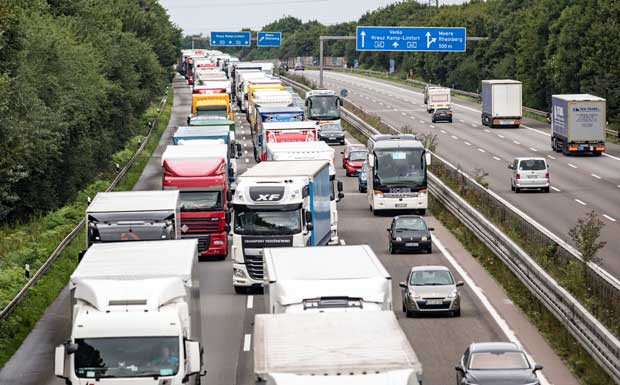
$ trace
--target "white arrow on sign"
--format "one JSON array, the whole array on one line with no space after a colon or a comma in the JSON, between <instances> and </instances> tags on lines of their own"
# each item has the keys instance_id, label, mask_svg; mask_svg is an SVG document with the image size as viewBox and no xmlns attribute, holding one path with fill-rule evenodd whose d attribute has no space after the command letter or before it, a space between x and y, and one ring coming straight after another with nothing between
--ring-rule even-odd
<instances>
[{"instance_id":1,"label":"white arrow on sign","mask_svg":"<svg viewBox=\"0 0 620 385\"><path fill-rule=\"evenodd\" d=\"M363 30L360 34L362 38L362 41L361 46L364 47L365 45L365 38L366 34Z\"/></svg>"},{"instance_id":2,"label":"white arrow on sign","mask_svg":"<svg viewBox=\"0 0 620 385\"><path fill-rule=\"evenodd\" d=\"M265 37L266 36L261 36L261 39L260 37L259 42L263 41Z\"/></svg>"},{"instance_id":3,"label":"white arrow on sign","mask_svg":"<svg viewBox=\"0 0 620 385\"><path fill-rule=\"evenodd\" d=\"M393 45L394 48L396 48L400 45L396 42L394 42Z\"/></svg>"},{"instance_id":4,"label":"white arrow on sign","mask_svg":"<svg viewBox=\"0 0 620 385\"><path fill-rule=\"evenodd\" d=\"M430 48L430 45L438 40L435 38L430 38L431 35L430 32L428 32L426 33L427 41L427 48Z\"/></svg>"},{"instance_id":5,"label":"white arrow on sign","mask_svg":"<svg viewBox=\"0 0 620 385\"><path fill-rule=\"evenodd\" d=\"M229 44L232 44L232 41L229 41Z\"/></svg>"}]
</instances>

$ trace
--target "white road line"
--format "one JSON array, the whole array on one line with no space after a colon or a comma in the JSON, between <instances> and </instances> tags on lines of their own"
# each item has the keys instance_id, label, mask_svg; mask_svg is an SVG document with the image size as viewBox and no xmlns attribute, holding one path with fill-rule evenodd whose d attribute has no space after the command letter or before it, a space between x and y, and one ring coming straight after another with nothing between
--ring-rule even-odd
<instances>
[{"instance_id":1,"label":"white road line","mask_svg":"<svg viewBox=\"0 0 620 385\"><path fill-rule=\"evenodd\" d=\"M606 153L602 153L602 155L616 160L620 161L620 157L613 156Z\"/></svg>"},{"instance_id":2,"label":"white road line","mask_svg":"<svg viewBox=\"0 0 620 385\"><path fill-rule=\"evenodd\" d=\"M379 102L380 105L383 105L383 102Z\"/></svg>"},{"instance_id":3,"label":"white road line","mask_svg":"<svg viewBox=\"0 0 620 385\"><path fill-rule=\"evenodd\" d=\"M503 160L502 159L496 156L493 156L494 159L499 161Z\"/></svg>"},{"instance_id":4,"label":"white road line","mask_svg":"<svg viewBox=\"0 0 620 385\"><path fill-rule=\"evenodd\" d=\"M433 234L432 241L443 255L465 282L470 290L472 291L488 312L508 339L519 346L523 347L522 343L517 337L515 333L494 307L485 295L484 290L480 288L464 269L444 246L440 240L436 235ZM550 385L550 384L544 375L540 371L537 375L542 385ZM528 353L528 358L533 362L535 362Z\"/></svg>"},{"instance_id":5,"label":"white road line","mask_svg":"<svg viewBox=\"0 0 620 385\"><path fill-rule=\"evenodd\" d=\"M472 127L477 127L477 125L476 124L472 124L471 123Z\"/></svg>"},{"instance_id":6,"label":"white road line","mask_svg":"<svg viewBox=\"0 0 620 385\"><path fill-rule=\"evenodd\" d=\"M441 133L446 134L448 133L444 130L440 130Z\"/></svg>"},{"instance_id":7,"label":"white road line","mask_svg":"<svg viewBox=\"0 0 620 385\"><path fill-rule=\"evenodd\" d=\"M346 245L346 244L345 240L341 238L339 241L340 245L342 246Z\"/></svg>"},{"instance_id":8,"label":"white road line","mask_svg":"<svg viewBox=\"0 0 620 385\"><path fill-rule=\"evenodd\" d=\"M496 135L500 138L504 138L504 136L500 134L498 134Z\"/></svg>"},{"instance_id":9,"label":"white road line","mask_svg":"<svg viewBox=\"0 0 620 385\"><path fill-rule=\"evenodd\" d=\"M562 191L558 188L554 186L550 186L551 189L557 192L558 192Z\"/></svg>"},{"instance_id":10,"label":"white road line","mask_svg":"<svg viewBox=\"0 0 620 385\"><path fill-rule=\"evenodd\" d=\"M592 176L597 179L603 179L601 177L597 175L592 173L591 176Z\"/></svg>"},{"instance_id":11,"label":"white road line","mask_svg":"<svg viewBox=\"0 0 620 385\"><path fill-rule=\"evenodd\" d=\"M244 337L243 351L246 352L250 351L251 347L251 334L245 334Z\"/></svg>"},{"instance_id":12,"label":"white road line","mask_svg":"<svg viewBox=\"0 0 620 385\"><path fill-rule=\"evenodd\" d=\"M246 137L242 137L242 140L246 140Z\"/></svg>"},{"instance_id":13,"label":"white road line","mask_svg":"<svg viewBox=\"0 0 620 385\"><path fill-rule=\"evenodd\" d=\"M557 158L551 155L546 155L551 159L555 159Z\"/></svg>"},{"instance_id":14,"label":"white road line","mask_svg":"<svg viewBox=\"0 0 620 385\"><path fill-rule=\"evenodd\" d=\"M248 154L248 150L245 150L245 154L247 155Z\"/></svg>"},{"instance_id":15,"label":"white road line","mask_svg":"<svg viewBox=\"0 0 620 385\"><path fill-rule=\"evenodd\" d=\"M414 119L415 121L416 117L412 115L411 117L410 115L411 119Z\"/></svg>"},{"instance_id":16,"label":"white road line","mask_svg":"<svg viewBox=\"0 0 620 385\"><path fill-rule=\"evenodd\" d=\"M576 198L574 200L578 203L584 206L588 205L584 202Z\"/></svg>"},{"instance_id":17,"label":"white road line","mask_svg":"<svg viewBox=\"0 0 620 385\"><path fill-rule=\"evenodd\" d=\"M606 214L603 214L603 218L604 217L609 220L613 222L616 222L616 219L613 218Z\"/></svg>"},{"instance_id":18,"label":"white road line","mask_svg":"<svg viewBox=\"0 0 620 385\"><path fill-rule=\"evenodd\" d=\"M253 307L253 296L251 295L250 294L247 298L247 307L248 309L252 309Z\"/></svg>"},{"instance_id":19,"label":"white road line","mask_svg":"<svg viewBox=\"0 0 620 385\"><path fill-rule=\"evenodd\" d=\"M471 143L470 143L466 141L464 141L464 144L468 145L466 146L471 146Z\"/></svg>"},{"instance_id":20,"label":"white road line","mask_svg":"<svg viewBox=\"0 0 620 385\"><path fill-rule=\"evenodd\" d=\"M478 148L478 152L479 150L480 152L485 153L486 151L484 149L480 148Z\"/></svg>"},{"instance_id":21,"label":"white road line","mask_svg":"<svg viewBox=\"0 0 620 385\"><path fill-rule=\"evenodd\" d=\"M577 169L578 167L572 164L568 163L568 167L569 166L572 168Z\"/></svg>"},{"instance_id":22,"label":"white road line","mask_svg":"<svg viewBox=\"0 0 620 385\"><path fill-rule=\"evenodd\" d=\"M458 139L458 137L454 135L452 135L451 138L456 139L454 140Z\"/></svg>"},{"instance_id":23,"label":"white road line","mask_svg":"<svg viewBox=\"0 0 620 385\"><path fill-rule=\"evenodd\" d=\"M466 122L462 119L458 120L462 123L464 123Z\"/></svg>"},{"instance_id":24,"label":"white road line","mask_svg":"<svg viewBox=\"0 0 620 385\"><path fill-rule=\"evenodd\" d=\"M401 112L402 115L405 116L407 115L406 112Z\"/></svg>"},{"instance_id":25,"label":"white road line","mask_svg":"<svg viewBox=\"0 0 620 385\"><path fill-rule=\"evenodd\" d=\"M520 142L513 140L513 143L519 145L520 145Z\"/></svg>"},{"instance_id":26,"label":"white road line","mask_svg":"<svg viewBox=\"0 0 620 385\"><path fill-rule=\"evenodd\" d=\"M435 128L435 126L431 124L431 125L428 126L431 128ZM620 187L620 186L619 185L619 187Z\"/></svg>"},{"instance_id":27,"label":"white road line","mask_svg":"<svg viewBox=\"0 0 620 385\"><path fill-rule=\"evenodd\" d=\"M532 147L529 147L530 150L536 152L538 152L538 150Z\"/></svg>"},{"instance_id":28,"label":"white road line","mask_svg":"<svg viewBox=\"0 0 620 385\"><path fill-rule=\"evenodd\" d=\"M426 123L422 120L420 120L420 124L424 124Z\"/></svg>"},{"instance_id":29,"label":"white road line","mask_svg":"<svg viewBox=\"0 0 620 385\"><path fill-rule=\"evenodd\" d=\"M484 132L490 133L490 130L486 129L484 129Z\"/></svg>"},{"instance_id":30,"label":"white road line","mask_svg":"<svg viewBox=\"0 0 620 385\"><path fill-rule=\"evenodd\" d=\"M245 161L247 163L249 163L249 159L246 158Z\"/></svg>"}]
</instances>

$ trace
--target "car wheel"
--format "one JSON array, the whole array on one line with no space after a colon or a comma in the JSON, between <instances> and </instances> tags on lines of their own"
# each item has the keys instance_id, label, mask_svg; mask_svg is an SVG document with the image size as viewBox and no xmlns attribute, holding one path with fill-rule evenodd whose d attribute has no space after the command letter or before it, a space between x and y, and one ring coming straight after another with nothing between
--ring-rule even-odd
<instances>
[{"instance_id":1,"label":"car wheel","mask_svg":"<svg viewBox=\"0 0 620 385\"><path fill-rule=\"evenodd\" d=\"M521 189L515 186L514 188L514 192L516 193L520 193L521 191Z\"/></svg>"},{"instance_id":2,"label":"car wheel","mask_svg":"<svg viewBox=\"0 0 620 385\"><path fill-rule=\"evenodd\" d=\"M432 249L432 245L431 245L427 248L426 252L429 254L432 254L433 250Z\"/></svg>"},{"instance_id":3,"label":"car wheel","mask_svg":"<svg viewBox=\"0 0 620 385\"><path fill-rule=\"evenodd\" d=\"M432 122L432 123L436 123L435 119L433 117Z\"/></svg>"},{"instance_id":4,"label":"car wheel","mask_svg":"<svg viewBox=\"0 0 620 385\"><path fill-rule=\"evenodd\" d=\"M343 141L340 142L340 145L344 145L345 143L344 139Z\"/></svg>"},{"instance_id":5,"label":"car wheel","mask_svg":"<svg viewBox=\"0 0 620 385\"><path fill-rule=\"evenodd\" d=\"M348 171L345 173L347 177L350 177L351 175Z\"/></svg>"},{"instance_id":6,"label":"car wheel","mask_svg":"<svg viewBox=\"0 0 620 385\"><path fill-rule=\"evenodd\" d=\"M247 293L247 289L246 287L238 286L234 286L234 290L236 294L245 294Z\"/></svg>"},{"instance_id":7,"label":"car wheel","mask_svg":"<svg viewBox=\"0 0 620 385\"><path fill-rule=\"evenodd\" d=\"M406 311L406 317L409 318L414 318L415 316L415 312L413 311Z\"/></svg>"},{"instance_id":8,"label":"car wheel","mask_svg":"<svg viewBox=\"0 0 620 385\"><path fill-rule=\"evenodd\" d=\"M451 119L450 118L449 123L452 123L454 121Z\"/></svg>"},{"instance_id":9,"label":"car wheel","mask_svg":"<svg viewBox=\"0 0 620 385\"><path fill-rule=\"evenodd\" d=\"M407 309L404 301L403 301L402 306L402 310L405 314L407 311Z\"/></svg>"},{"instance_id":10,"label":"car wheel","mask_svg":"<svg viewBox=\"0 0 620 385\"><path fill-rule=\"evenodd\" d=\"M396 254L397 252L396 248L394 247L392 242L389 242L388 250L390 254Z\"/></svg>"},{"instance_id":11,"label":"car wheel","mask_svg":"<svg viewBox=\"0 0 620 385\"><path fill-rule=\"evenodd\" d=\"M460 309L453 311L452 314L453 317L460 317L461 313Z\"/></svg>"},{"instance_id":12,"label":"car wheel","mask_svg":"<svg viewBox=\"0 0 620 385\"><path fill-rule=\"evenodd\" d=\"M545 187L544 189L543 187L543 191L544 193L548 193L550 192L550 188L549 187Z\"/></svg>"}]
</instances>

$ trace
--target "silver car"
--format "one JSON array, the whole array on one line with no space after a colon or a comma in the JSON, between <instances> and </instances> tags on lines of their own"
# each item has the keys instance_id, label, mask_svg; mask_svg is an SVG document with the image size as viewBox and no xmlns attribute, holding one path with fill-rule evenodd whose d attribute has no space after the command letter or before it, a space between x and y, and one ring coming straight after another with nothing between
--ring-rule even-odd
<instances>
[{"instance_id":1,"label":"silver car","mask_svg":"<svg viewBox=\"0 0 620 385\"><path fill-rule=\"evenodd\" d=\"M449 269L443 266L419 266L411 268L406 281L400 283L403 301L402 305L407 317L412 317L420 313L433 312L446 312L456 317L460 316L460 295L457 287L463 286L463 282L455 280Z\"/></svg>"},{"instance_id":2,"label":"silver car","mask_svg":"<svg viewBox=\"0 0 620 385\"><path fill-rule=\"evenodd\" d=\"M511 189L517 193L524 189L539 189L548 194L550 188L549 167L545 158L537 157L520 157L514 159L512 163L508 165L508 168L512 170L511 181Z\"/></svg>"}]
</instances>

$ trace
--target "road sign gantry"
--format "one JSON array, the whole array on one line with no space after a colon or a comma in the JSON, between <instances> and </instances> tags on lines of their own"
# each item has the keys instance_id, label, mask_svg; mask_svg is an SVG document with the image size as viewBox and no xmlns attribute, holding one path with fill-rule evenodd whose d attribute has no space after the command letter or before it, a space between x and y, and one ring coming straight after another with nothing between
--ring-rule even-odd
<instances>
[{"instance_id":1,"label":"road sign gantry","mask_svg":"<svg viewBox=\"0 0 620 385\"><path fill-rule=\"evenodd\" d=\"M356 30L356 51L389 51L418 52L464 52L466 49L466 28L462 27L410 27L358 26Z\"/></svg>"}]
</instances>

